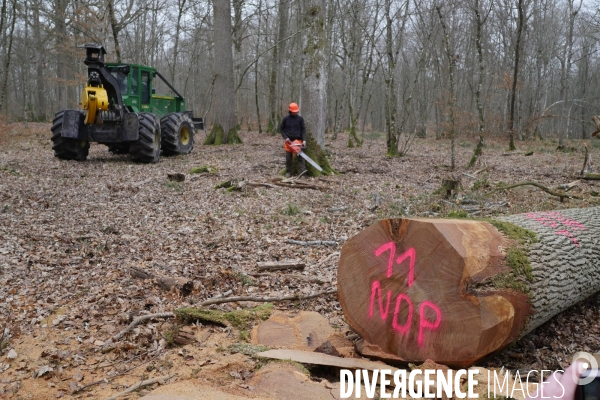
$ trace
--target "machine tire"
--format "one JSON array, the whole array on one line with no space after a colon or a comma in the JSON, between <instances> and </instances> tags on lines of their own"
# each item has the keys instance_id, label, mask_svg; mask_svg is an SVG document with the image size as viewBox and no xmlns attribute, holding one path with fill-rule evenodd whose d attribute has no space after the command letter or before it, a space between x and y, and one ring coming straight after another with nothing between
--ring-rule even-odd
<instances>
[{"instance_id":1,"label":"machine tire","mask_svg":"<svg viewBox=\"0 0 600 400\"><path fill-rule=\"evenodd\" d=\"M60 159L81 161L85 161L88 155L90 146L89 142L87 141L70 138L62 137L63 122L63 118L65 110L62 110L55 114L51 130L52 132L52 147L55 157Z\"/></svg>"},{"instance_id":2,"label":"machine tire","mask_svg":"<svg viewBox=\"0 0 600 400\"><path fill-rule=\"evenodd\" d=\"M142 112L138 114L139 128L138 127L139 137L137 141L131 143L129 150L130 156L132 161L142 163L157 163L160 158L160 147L161 143L160 122L157 116L150 113Z\"/></svg>"},{"instance_id":3,"label":"machine tire","mask_svg":"<svg viewBox=\"0 0 600 400\"><path fill-rule=\"evenodd\" d=\"M169 113L162 117L160 121L162 140L161 147L164 155L167 156L183 154L189 154L192 150L194 146L194 127L193 122L188 114L180 113Z\"/></svg>"},{"instance_id":4,"label":"machine tire","mask_svg":"<svg viewBox=\"0 0 600 400\"><path fill-rule=\"evenodd\" d=\"M107 144L108 150L110 153L117 154L128 154L130 149L130 143L110 143L112 144Z\"/></svg>"}]
</instances>

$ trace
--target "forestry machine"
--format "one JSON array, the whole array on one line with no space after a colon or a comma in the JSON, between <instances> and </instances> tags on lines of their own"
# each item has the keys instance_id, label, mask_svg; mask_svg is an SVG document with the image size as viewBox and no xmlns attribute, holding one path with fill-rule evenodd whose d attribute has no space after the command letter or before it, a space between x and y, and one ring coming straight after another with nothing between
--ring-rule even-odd
<instances>
[{"instance_id":1,"label":"forestry machine","mask_svg":"<svg viewBox=\"0 0 600 400\"><path fill-rule=\"evenodd\" d=\"M134 64L104 63L104 56L106 52L103 46L95 44L85 44L86 54L84 61L88 68L88 80L81 96L80 110L70 109L60 111L55 115L51 129L54 154L57 158L82 161L86 159L91 141L107 145L110 152L117 154L129 153L132 161L144 163L158 163L161 150L164 156L190 153L194 144L194 129L203 129L203 118L193 118L192 111L185 111L185 99L155 68ZM176 96L155 95L155 78L161 79Z\"/></svg>"}]
</instances>

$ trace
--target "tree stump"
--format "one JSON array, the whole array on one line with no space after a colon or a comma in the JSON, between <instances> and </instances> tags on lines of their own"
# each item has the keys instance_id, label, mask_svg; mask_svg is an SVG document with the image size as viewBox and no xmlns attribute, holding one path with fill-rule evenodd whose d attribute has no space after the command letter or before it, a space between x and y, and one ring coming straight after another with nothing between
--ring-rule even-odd
<instances>
[{"instance_id":1,"label":"tree stump","mask_svg":"<svg viewBox=\"0 0 600 400\"><path fill-rule=\"evenodd\" d=\"M461 180L455 177L450 177L442 180L442 184L439 190L440 194L443 194L447 198L453 197L452 195L461 190L462 186L461 184Z\"/></svg>"},{"instance_id":2,"label":"tree stump","mask_svg":"<svg viewBox=\"0 0 600 400\"><path fill-rule=\"evenodd\" d=\"M553 316L600 290L600 249L597 244L600 231L600 207L522 214L485 221L431 219L393 219L379 221L346 242L342 248L338 270L338 296L349 325L362 336L370 353L390 354L405 361L422 362L427 359L453 366L468 366L485 356L505 346L544 323Z\"/></svg>"}]
</instances>

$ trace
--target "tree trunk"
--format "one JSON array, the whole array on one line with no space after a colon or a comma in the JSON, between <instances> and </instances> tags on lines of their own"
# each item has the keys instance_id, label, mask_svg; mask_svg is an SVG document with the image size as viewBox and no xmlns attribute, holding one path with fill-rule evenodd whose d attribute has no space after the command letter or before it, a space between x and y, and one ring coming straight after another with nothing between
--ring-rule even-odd
<instances>
[{"instance_id":1,"label":"tree trunk","mask_svg":"<svg viewBox=\"0 0 600 400\"><path fill-rule=\"evenodd\" d=\"M279 123L281 116L281 105L277 103L281 96L283 76L283 66L286 48L287 40L283 40L288 36L289 0L280 0L278 7L278 29L277 42L273 50L273 54L272 67L270 75L269 90L269 118L267 132L273 134L278 133Z\"/></svg>"},{"instance_id":2,"label":"tree trunk","mask_svg":"<svg viewBox=\"0 0 600 400\"><path fill-rule=\"evenodd\" d=\"M262 128L260 111L258 91L258 77L259 73L258 68L258 60L257 61L254 66L254 96L257 118L258 130L259 134L262 133ZM262 16L262 0L259 0L258 11L259 16L258 21L257 34L260 35ZM255 51L257 60L259 56L259 41L257 38L255 47Z\"/></svg>"},{"instance_id":3,"label":"tree trunk","mask_svg":"<svg viewBox=\"0 0 600 400\"><path fill-rule=\"evenodd\" d=\"M304 71L302 83L302 97L301 112L305 120L307 135L307 146L306 153L323 168L324 173L332 172L324 151L325 146L324 137L326 126L327 100L326 96L327 92L326 28L326 0L303 0L305 36L304 49ZM309 174L315 176L319 172L307 165Z\"/></svg>"},{"instance_id":4,"label":"tree trunk","mask_svg":"<svg viewBox=\"0 0 600 400\"><path fill-rule=\"evenodd\" d=\"M36 73L36 77L35 81L37 93L35 94L37 102L34 114L36 120L46 122L46 95L44 75L45 61L43 52L37 51L35 56L36 66L35 64ZM41 27L39 8L39 3L34 5L32 10L33 16L33 24L34 38L35 42L41 45L42 43Z\"/></svg>"},{"instance_id":5,"label":"tree trunk","mask_svg":"<svg viewBox=\"0 0 600 400\"><path fill-rule=\"evenodd\" d=\"M558 137L559 141L558 145L558 149L563 150L565 149L564 140L568 131L569 123L569 119L567 113L568 108L567 103L569 91L569 79L572 61L573 33L575 22L575 18L580 9L574 10L574 0L568 0L568 9L569 19L567 37L565 43L563 58L563 64L561 74L561 86L560 97L563 102L562 107L563 111L562 114L565 125L560 127Z\"/></svg>"},{"instance_id":6,"label":"tree trunk","mask_svg":"<svg viewBox=\"0 0 600 400\"><path fill-rule=\"evenodd\" d=\"M524 0L517 0L518 16L518 22L515 49L515 59L514 64L512 86L511 86L509 107L510 111L508 124L509 136L510 140L509 147L510 151L516 150L514 142L514 131L515 109L516 96L519 68L522 34L525 24L525 13L523 4Z\"/></svg>"},{"instance_id":7,"label":"tree trunk","mask_svg":"<svg viewBox=\"0 0 600 400\"><path fill-rule=\"evenodd\" d=\"M349 325L364 338L368 351L411 362L421 362L427 359L454 366L466 366L507 345L538 327L554 316L600 290L600 254L596 243L600 228L600 207L522 214L485 221L426 219L428 220L400 219L379 221L346 242L341 252L338 273L338 296Z\"/></svg>"},{"instance_id":8,"label":"tree trunk","mask_svg":"<svg viewBox=\"0 0 600 400\"><path fill-rule=\"evenodd\" d=\"M120 63L122 62L120 44L118 39L118 35L120 30L120 27L116 18L114 6L114 0L108 0L107 5L112 33L113 34L113 38L115 49L115 53L117 58L117 62Z\"/></svg>"},{"instance_id":9,"label":"tree trunk","mask_svg":"<svg viewBox=\"0 0 600 400\"><path fill-rule=\"evenodd\" d=\"M213 122L211 131L203 144L208 145L217 145L231 143L241 143L236 126L235 94L234 85L233 60L232 49L233 44L232 35L231 8L230 0L217 0L213 1L214 23L214 94L213 99L215 111L215 118Z\"/></svg>"},{"instance_id":10,"label":"tree trunk","mask_svg":"<svg viewBox=\"0 0 600 400\"><path fill-rule=\"evenodd\" d=\"M176 87L175 81L177 70L176 72L177 61L179 54L179 39L181 28L181 22L183 15L185 12L186 0L178 0L178 13L176 25L174 46L173 49L173 61L171 71L171 81Z\"/></svg>"},{"instance_id":11,"label":"tree trunk","mask_svg":"<svg viewBox=\"0 0 600 400\"><path fill-rule=\"evenodd\" d=\"M480 5L479 0L475 0L473 7L474 21L476 32L475 42L476 46L479 71L478 75L477 88L475 92L476 103L476 107L478 111L479 123L478 129L479 135L479 140L474 152L467 166L468 169L474 166L482 152L484 144L485 121L481 96L485 71L485 65L483 61L482 36L482 27L486 20L482 21L480 13Z\"/></svg>"},{"instance_id":12,"label":"tree trunk","mask_svg":"<svg viewBox=\"0 0 600 400\"><path fill-rule=\"evenodd\" d=\"M449 97L448 101L449 111L449 123L450 121L449 135L451 143L451 170L455 170L455 100L454 77L454 69L456 61L453 49L450 42L450 38L447 26L444 20L441 10L441 6L437 6L436 8L442 29L444 40L447 62L448 62L449 84Z\"/></svg>"},{"instance_id":13,"label":"tree trunk","mask_svg":"<svg viewBox=\"0 0 600 400\"><path fill-rule=\"evenodd\" d=\"M17 2L18 1L14 0L12 6L12 17L10 30L8 38L8 47L6 55L6 59L4 67L4 73L1 91L0 96L0 111L2 110L4 105L7 98L7 90L8 78L10 71L11 60L13 40L14 36L14 30L16 19L16 12Z\"/></svg>"}]
</instances>

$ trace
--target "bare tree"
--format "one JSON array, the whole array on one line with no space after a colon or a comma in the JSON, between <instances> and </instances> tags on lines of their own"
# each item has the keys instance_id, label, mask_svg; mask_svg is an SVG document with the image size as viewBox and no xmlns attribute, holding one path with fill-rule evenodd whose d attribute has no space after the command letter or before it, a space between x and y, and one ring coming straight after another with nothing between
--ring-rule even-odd
<instances>
[{"instance_id":1,"label":"bare tree","mask_svg":"<svg viewBox=\"0 0 600 400\"><path fill-rule=\"evenodd\" d=\"M518 83L519 72L523 32L526 26L526 9L525 0L517 0L517 5L518 19L516 36L515 40L514 63L512 82L510 93L509 113L508 128L510 141L509 144L509 150L516 150L514 141L515 113L515 106Z\"/></svg>"}]
</instances>

